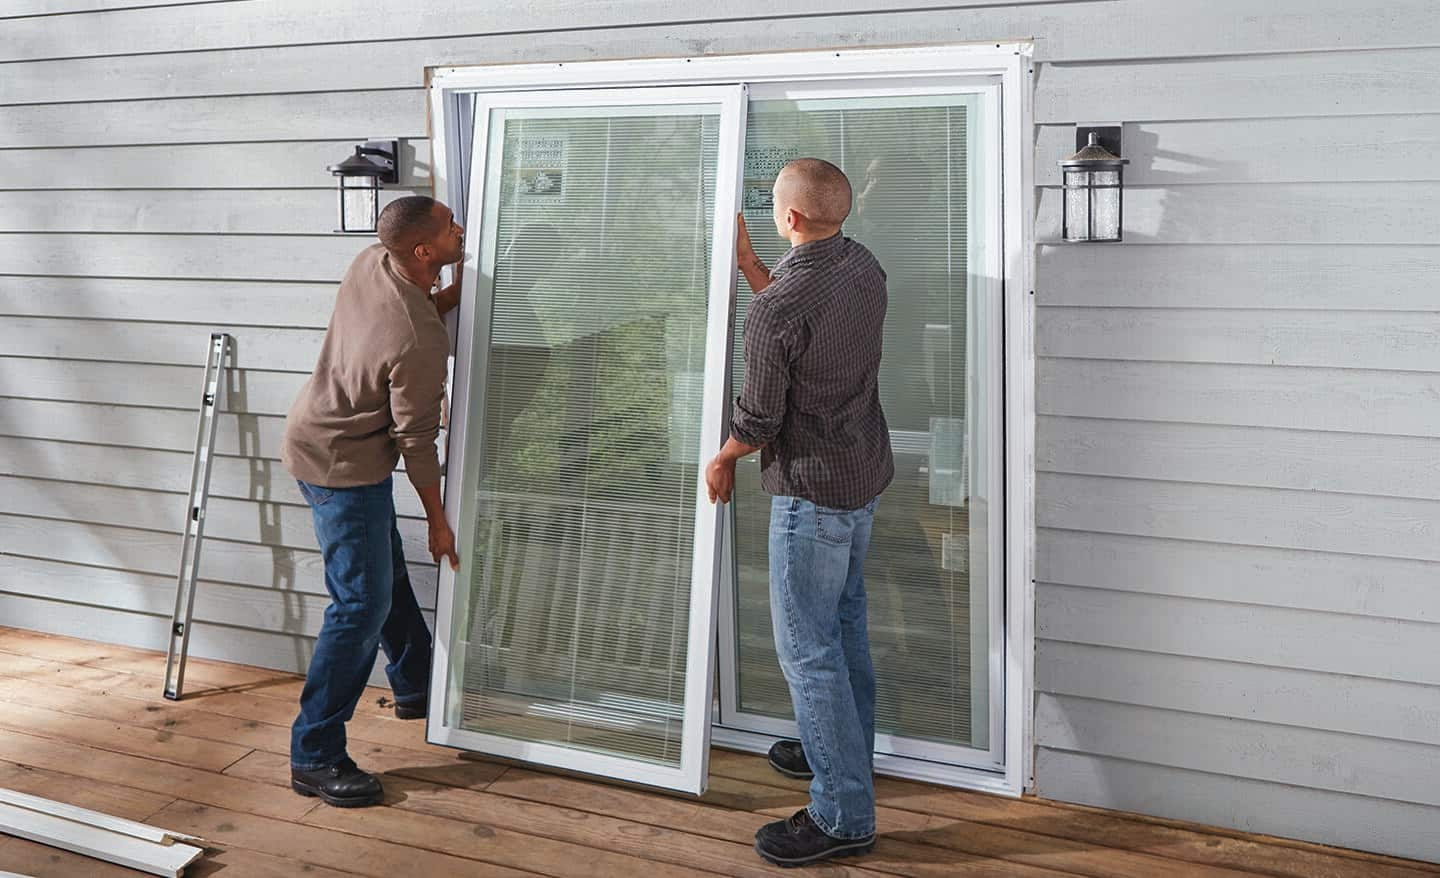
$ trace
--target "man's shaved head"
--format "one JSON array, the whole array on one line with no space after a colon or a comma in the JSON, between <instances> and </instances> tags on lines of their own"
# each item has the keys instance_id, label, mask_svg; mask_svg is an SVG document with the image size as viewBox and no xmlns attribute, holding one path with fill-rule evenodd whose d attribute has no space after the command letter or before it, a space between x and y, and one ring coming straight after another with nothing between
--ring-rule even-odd
<instances>
[{"instance_id":1,"label":"man's shaved head","mask_svg":"<svg viewBox=\"0 0 1440 878\"><path fill-rule=\"evenodd\" d=\"M790 162L781 170L774 185L774 201L777 219L787 210L793 209L816 227L838 229L851 212L852 190L849 180L839 168L823 159L802 158Z\"/></svg>"},{"instance_id":2,"label":"man's shaved head","mask_svg":"<svg viewBox=\"0 0 1440 878\"><path fill-rule=\"evenodd\" d=\"M443 232L449 223L444 211L435 209L441 205L434 198L416 195L399 198L386 206L380 213L377 224L377 236L389 252L398 256L411 253L416 245L433 240Z\"/></svg>"}]
</instances>

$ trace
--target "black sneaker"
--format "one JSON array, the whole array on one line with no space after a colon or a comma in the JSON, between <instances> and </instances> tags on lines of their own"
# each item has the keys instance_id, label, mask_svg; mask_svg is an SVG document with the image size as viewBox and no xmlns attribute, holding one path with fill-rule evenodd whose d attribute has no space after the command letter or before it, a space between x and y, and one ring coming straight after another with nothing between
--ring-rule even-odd
<instances>
[{"instance_id":1,"label":"black sneaker","mask_svg":"<svg viewBox=\"0 0 1440 878\"><path fill-rule=\"evenodd\" d=\"M427 716L428 697L408 704L394 703L394 714L398 719L405 720L423 719Z\"/></svg>"},{"instance_id":2,"label":"black sneaker","mask_svg":"<svg viewBox=\"0 0 1440 878\"><path fill-rule=\"evenodd\" d=\"M374 776L359 769L353 760L347 757L334 765L311 771L302 771L292 768L292 789L303 796L318 797L328 804L338 807L362 807L380 803L383 797L383 789L379 780Z\"/></svg>"},{"instance_id":3,"label":"black sneaker","mask_svg":"<svg viewBox=\"0 0 1440 878\"><path fill-rule=\"evenodd\" d=\"M765 825L756 834L755 850L764 860L781 867L803 866L834 858L861 855L874 849L875 835L859 839L841 839L830 836L814 823L807 809L802 809L790 818Z\"/></svg>"},{"instance_id":4,"label":"black sneaker","mask_svg":"<svg viewBox=\"0 0 1440 878\"><path fill-rule=\"evenodd\" d=\"M806 758L801 742L794 740L779 740L770 748L768 758L770 766L780 773L790 778L808 780L814 776Z\"/></svg>"}]
</instances>

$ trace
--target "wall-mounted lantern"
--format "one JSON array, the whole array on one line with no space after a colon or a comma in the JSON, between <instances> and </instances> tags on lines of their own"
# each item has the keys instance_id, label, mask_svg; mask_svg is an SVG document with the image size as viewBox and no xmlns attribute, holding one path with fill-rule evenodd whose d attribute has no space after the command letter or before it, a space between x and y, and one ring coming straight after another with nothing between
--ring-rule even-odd
<instances>
[{"instance_id":1,"label":"wall-mounted lantern","mask_svg":"<svg viewBox=\"0 0 1440 878\"><path fill-rule=\"evenodd\" d=\"M379 209L379 190L382 183L394 184L398 182L398 140L376 140L357 145L353 155L337 164L328 166L328 170L337 178L339 199L340 227L337 231L372 233L376 231Z\"/></svg>"},{"instance_id":2,"label":"wall-mounted lantern","mask_svg":"<svg viewBox=\"0 0 1440 878\"><path fill-rule=\"evenodd\" d=\"M1119 156L1120 127L1077 128L1077 153L1059 162L1063 175L1063 238L1069 242L1117 242L1122 240L1123 220L1123 168L1129 161Z\"/></svg>"}]
</instances>

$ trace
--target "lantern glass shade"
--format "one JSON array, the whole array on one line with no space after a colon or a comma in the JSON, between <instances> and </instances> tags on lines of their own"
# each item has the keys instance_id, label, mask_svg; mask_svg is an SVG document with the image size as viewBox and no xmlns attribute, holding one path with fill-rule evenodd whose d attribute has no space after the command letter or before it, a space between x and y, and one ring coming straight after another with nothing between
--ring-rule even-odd
<instances>
[{"instance_id":1,"label":"lantern glass shade","mask_svg":"<svg viewBox=\"0 0 1440 878\"><path fill-rule=\"evenodd\" d=\"M1090 171L1066 171L1064 175L1063 205L1064 217L1064 236L1067 241L1087 240L1089 233L1089 204L1090 194L1089 183Z\"/></svg>"},{"instance_id":2,"label":"lantern glass shade","mask_svg":"<svg viewBox=\"0 0 1440 878\"><path fill-rule=\"evenodd\" d=\"M1119 169L1094 171L1067 169L1064 175L1064 239L1073 242L1120 241L1122 237L1121 181L1123 172Z\"/></svg>"},{"instance_id":3,"label":"lantern glass shade","mask_svg":"<svg viewBox=\"0 0 1440 878\"><path fill-rule=\"evenodd\" d=\"M375 232L378 218L378 178L361 176L351 177L339 176L341 232Z\"/></svg>"}]
</instances>

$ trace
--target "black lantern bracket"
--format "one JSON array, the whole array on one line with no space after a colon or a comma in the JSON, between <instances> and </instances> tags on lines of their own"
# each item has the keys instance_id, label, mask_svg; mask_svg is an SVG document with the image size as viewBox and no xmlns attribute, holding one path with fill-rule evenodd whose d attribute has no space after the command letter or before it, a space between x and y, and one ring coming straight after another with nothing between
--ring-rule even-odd
<instances>
[{"instance_id":1,"label":"black lantern bracket","mask_svg":"<svg viewBox=\"0 0 1440 878\"><path fill-rule=\"evenodd\" d=\"M335 176L374 176L380 183L393 185L399 182L398 164L399 146L399 139L374 138L357 145L353 155L341 162L326 168Z\"/></svg>"},{"instance_id":2,"label":"black lantern bracket","mask_svg":"<svg viewBox=\"0 0 1440 878\"><path fill-rule=\"evenodd\" d=\"M1083 124L1076 127L1075 149L1078 153L1089 144L1089 137L1091 133L1096 134L1097 143L1115 156L1123 156L1122 143L1122 126L1118 124Z\"/></svg>"}]
</instances>

